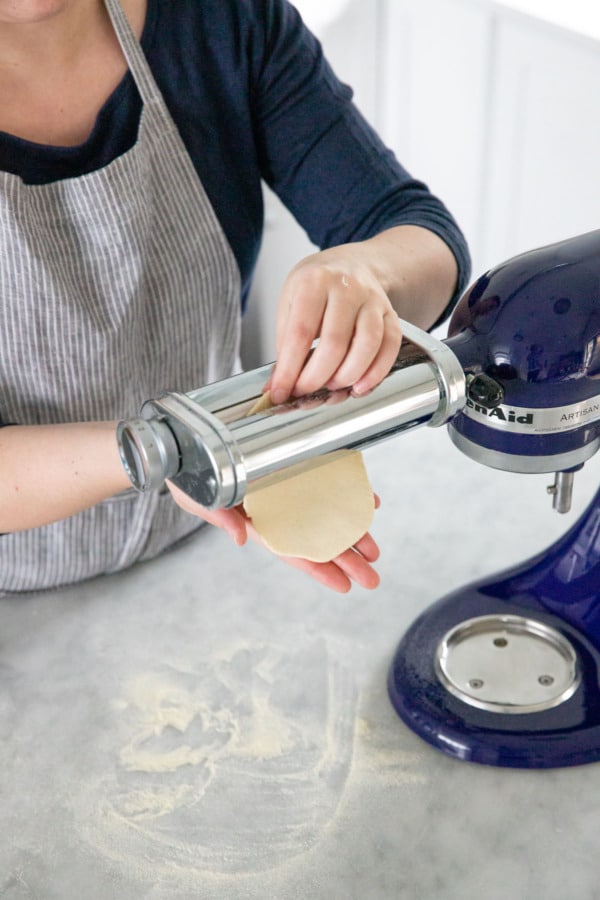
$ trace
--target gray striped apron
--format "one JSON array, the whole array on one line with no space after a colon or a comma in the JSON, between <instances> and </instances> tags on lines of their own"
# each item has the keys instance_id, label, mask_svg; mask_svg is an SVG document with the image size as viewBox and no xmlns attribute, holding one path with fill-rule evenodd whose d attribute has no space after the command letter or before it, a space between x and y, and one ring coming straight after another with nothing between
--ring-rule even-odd
<instances>
[{"instance_id":1,"label":"gray striped apron","mask_svg":"<svg viewBox=\"0 0 600 900\"><path fill-rule=\"evenodd\" d=\"M238 356L240 323L240 278L237 263L148 66L142 50L116 0L104 0L143 103L137 143L104 168L83 176L41 185L26 185L16 176L0 172L0 415L5 422L35 424L116 419L138 413L142 401L164 390L189 390L232 373ZM130 490L62 522L0 537L0 594L49 588L125 568L137 560L151 558L198 527L200 521L175 505L168 493L141 496Z\"/></svg>"}]
</instances>

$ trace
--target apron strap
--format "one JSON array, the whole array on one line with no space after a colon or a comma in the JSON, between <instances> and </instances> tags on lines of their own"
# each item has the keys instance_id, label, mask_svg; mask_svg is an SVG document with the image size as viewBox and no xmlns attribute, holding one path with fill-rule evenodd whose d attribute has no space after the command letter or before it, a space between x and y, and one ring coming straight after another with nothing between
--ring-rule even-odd
<instances>
[{"instance_id":1,"label":"apron strap","mask_svg":"<svg viewBox=\"0 0 600 900\"><path fill-rule=\"evenodd\" d=\"M162 96L154 78L139 42L130 25L118 0L103 0L127 62L140 94L144 105L150 105L157 102L162 106Z\"/></svg>"}]
</instances>

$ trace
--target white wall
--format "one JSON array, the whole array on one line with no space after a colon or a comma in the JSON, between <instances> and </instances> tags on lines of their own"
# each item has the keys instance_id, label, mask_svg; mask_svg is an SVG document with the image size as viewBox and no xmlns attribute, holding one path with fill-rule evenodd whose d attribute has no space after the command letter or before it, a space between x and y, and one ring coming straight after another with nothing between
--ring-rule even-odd
<instances>
[{"instance_id":1,"label":"white wall","mask_svg":"<svg viewBox=\"0 0 600 900\"><path fill-rule=\"evenodd\" d=\"M516 253L599 227L600 191L597 161L600 138L600 5L590 0L398 0L380 0L383 20L385 71L380 87L385 106L381 120L382 134L403 161L445 201L462 226L472 251L475 276Z\"/></svg>"},{"instance_id":2,"label":"white wall","mask_svg":"<svg viewBox=\"0 0 600 900\"><path fill-rule=\"evenodd\" d=\"M338 75L354 87L356 102L405 166L444 200L463 229L472 252L474 277L517 252L600 227L600 181L597 162L600 140L600 14L597 3L574 0L567 4L537 0L357 0L297 0L317 28L326 53ZM265 237L248 314L244 325L243 362L248 368L274 359L274 330L277 301L283 279L297 260L314 249L295 221L272 195L267 194Z\"/></svg>"}]
</instances>

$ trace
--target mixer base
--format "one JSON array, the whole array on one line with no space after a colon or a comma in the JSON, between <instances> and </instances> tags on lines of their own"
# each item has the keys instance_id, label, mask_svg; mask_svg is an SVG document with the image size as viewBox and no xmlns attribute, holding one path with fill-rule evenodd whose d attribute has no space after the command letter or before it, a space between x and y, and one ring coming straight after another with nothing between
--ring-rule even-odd
<instances>
[{"instance_id":1,"label":"mixer base","mask_svg":"<svg viewBox=\"0 0 600 900\"><path fill-rule=\"evenodd\" d=\"M580 632L540 608L524 607L500 602L474 587L453 594L434 605L413 624L400 643L390 668L388 686L391 701L403 721L424 740L453 757L482 764L522 768L545 768L571 766L600 760L600 655ZM448 645L448 636L471 630L485 619L489 622L534 623L541 634L561 635L565 647L573 648L576 658L571 679L563 672L566 682L561 692L558 686L545 704L535 693L520 703L509 695L520 673L508 665L505 685L500 684L497 702L481 700L478 692L484 688L480 656L478 668L466 672L466 692L461 698L440 670L440 648ZM551 690L556 675L548 675L547 666L541 666L537 691ZM491 643L507 639L490 634ZM503 654L502 643L495 649ZM571 664L565 656L565 667ZM509 641L514 640L509 628Z\"/></svg>"},{"instance_id":2,"label":"mixer base","mask_svg":"<svg viewBox=\"0 0 600 900\"><path fill-rule=\"evenodd\" d=\"M576 765L600 761L600 508L600 489L580 518L558 542L534 558L496 576L463 587L434 604L416 620L400 642L389 671L388 688L391 701L403 721L430 744L459 759L490 765L524 768L546 768Z\"/></svg>"}]
</instances>

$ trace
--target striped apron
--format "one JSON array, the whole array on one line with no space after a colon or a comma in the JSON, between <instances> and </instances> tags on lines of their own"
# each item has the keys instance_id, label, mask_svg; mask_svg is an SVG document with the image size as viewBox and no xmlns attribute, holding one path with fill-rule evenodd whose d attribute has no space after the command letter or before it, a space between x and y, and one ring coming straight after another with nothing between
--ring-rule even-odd
<instances>
[{"instance_id":1,"label":"striped apron","mask_svg":"<svg viewBox=\"0 0 600 900\"><path fill-rule=\"evenodd\" d=\"M43 185L26 185L16 176L0 172L0 413L4 421L22 425L118 419L138 413L142 401L168 389L186 391L232 374L238 356L240 324L240 278L237 263L148 66L142 50L116 0L104 1L143 102L137 143L106 167L88 174ZM151 558L198 527L200 521L175 505L169 493L142 495L129 490L62 522L0 537L0 594L45 589L125 568L137 560Z\"/></svg>"}]
</instances>

